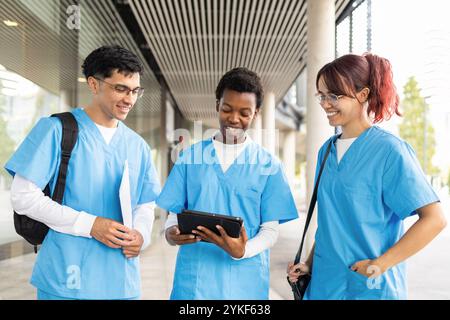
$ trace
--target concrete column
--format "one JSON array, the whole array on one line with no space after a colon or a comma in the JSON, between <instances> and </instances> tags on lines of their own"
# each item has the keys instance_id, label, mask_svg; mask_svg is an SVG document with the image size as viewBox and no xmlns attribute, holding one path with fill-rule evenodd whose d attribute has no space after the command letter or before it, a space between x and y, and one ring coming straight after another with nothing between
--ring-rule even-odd
<instances>
[{"instance_id":1,"label":"concrete column","mask_svg":"<svg viewBox=\"0 0 450 320\"><path fill-rule=\"evenodd\" d=\"M58 47L58 61L53 62L58 63L60 91L64 91L64 98L67 105L71 107L76 107L80 106L78 96L78 77L80 69L79 66L79 52L80 30L76 28L72 29L67 27L65 23L60 26L58 40L56 44ZM57 7L59 5L59 17L67 17L67 4L63 3L63 1L55 1ZM88 85L83 82L84 87ZM70 51L70 55L66 53Z\"/></svg>"},{"instance_id":2,"label":"concrete column","mask_svg":"<svg viewBox=\"0 0 450 320\"><path fill-rule=\"evenodd\" d=\"M306 122L307 126L306 145L306 156L307 166L306 170L307 186L307 207L313 192L316 164L318 151L322 144L333 134L334 130L329 124L324 112L318 103L315 97L316 90L315 81L317 73L323 65L331 61L335 58L335 0L307 0L307 35L308 43L307 66L307 109ZM314 241L314 237L317 226L317 214L315 213L311 222L306 240L304 253L308 253Z\"/></svg>"},{"instance_id":3,"label":"concrete column","mask_svg":"<svg viewBox=\"0 0 450 320\"><path fill-rule=\"evenodd\" d=\"M307 87L307 81L306 76L303 76L303 75L297 79L295 84L296 94L296 102L297 106L301 107L305 107L306 105L306 93L305 91Z\"/></svg>"},{"instance_id":4,"label":"concrete column","mask_svg":"<svg viewBox=\"0 0 450 320\"><path fill-rule=\"evenodd\" d=\"M292 191L294 191L295 166L296 162L295 163L296 157L296 131L294 130L284 131L283 151L282 149L283 154L282 158L285 169L285 172L289 182Z\"/></svg>"},{"instance_id":5,"label":"concrete column","mask_svg":"<svg viewBox=\"0 0 450 320\"><path fill-rule=\"evenodd\" d=\"M160 117L159 140L160 142L158 150L158 158L159 168L157 168L158 173L159 171L161 185L163 186L168 176L169 172L169 164L170 158L168 150L169 150L169 143L167 140L167 129L168 125L167 120L167 112L168 93L166 88L162 88L161 93L160 99L161 99L160 103L161 109L160 113ZM155 243L154 239L159 237L164 234L164 229L165 221L167 220L168 212L160 207L156 207L155 212L155 219L153 228L152 233L152 243Z\"/></svg>"},{"instance_id":6,"label":"concrete column","mask_svg":"<svg viewBox=\"0 0 450 320\"><path fill-rule=\"evenodd\" d=\"M250 135L253 140L254 141L259 144L262 145L262 110L260 110L260 112L257 116L253 121L250 131Z\"/></svg>"},{"instance_id":7,"label":"concrete column","mask_svg":"<svg viewBox=\"0 0 450 320\"><path fill-rule=\"evenodd\" d=\"M169 144L167 140L167 112L166 114L167 106L167 98L168 92L163 88L161 95L160 130L159 129L160 141L159 151L160 159L160 171L161 183L164 184L168 176L169 172L168 173L169 163L170 159L168 155Z\"/></svg>"},{"instance_id":8,"label":"concrete column","mask_svg":"<svg viewBox=\"0 0 450 320\"><path fill-rule=\"evenodd\" d=\"M59 94L59 108L58 112L63 112L70 111L71 109L71 107L79 107L75 105L74 106L75 100L71 99L72 98L71 95L72 93L65 90L61 90Z\"/></svg>"},{"instance_id":9,"label":"concrete column","mask_svg":"<svg viewBox=\"0 0 450 320\"><path fill-rule=\"evenodd\" d=\"M276 140L275 123L275 94L272 92L267 92L265 95L262 110L262 116L263 131L262 138L263 146L273 154L275 154L275 144Z\"/></svg>"}]
</instances>

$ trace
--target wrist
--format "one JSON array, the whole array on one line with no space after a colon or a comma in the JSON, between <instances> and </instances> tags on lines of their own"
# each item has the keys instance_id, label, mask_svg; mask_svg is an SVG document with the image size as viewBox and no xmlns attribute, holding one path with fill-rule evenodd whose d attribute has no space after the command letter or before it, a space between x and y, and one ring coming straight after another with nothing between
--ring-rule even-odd
<instances>
[{"instance_id":1,"label":"wrist","mask_svg":"<svg viewBox=\"0 0 450 320\"><path fill-rule=\"evenodd\" d=\"M371 264L377 266L380 270L381 274L383 274L385 272L391 267L387 260L384 256L381 256L373 260Z\"/></svg>"},{"instance_id":2,"label":"wrist","mask_svg":"<svg viewBox=\"0 0 450 320\"><path fill-rule=\"evenodd\" d=\"M245 246L238 254L238 255L234 258L241 259L245 257Z\"/></svg>"},{"instance_id":3,"label":"wrist","mask_svg":"<svg viewBox=\"0 0 450 320\"><path fill-rule=\"evenodd\" d=\"M90 231L90 236L93 237L94 237L96 229L101 218L101 217L98 216L95 218Z\"/></svg>"},{"instance_id":4,"label":"wrist","mask_svg":"<svg viewBox=\"0 0 450 320\"><path fill-rule=\"evenodd\" d=\"M139 239L140 241L144 242L144 240L143 233L137 229L134 230L136 235Z\"/></svg>"},{"instance_id":5,"label":"wrist","mask_svg":"<svg viewBox=\"0 0 450 320\"><path fill-rule=\"evenodd\" d=\"M240 254L236 254L230 253L230 255L232 258L232 259L236 260L240 260L244 258L245 254L245 252L241 253L243 254L238 253Z\"/></svg>"},{"instance_id":6,"label":"wrist","mask_svg":"<svg viewBox=\"0 0 450 320\"><path fill-rule=\"evenodd\" d=\"M170 229L175 227L173 226L166 228L165 231L165 237L168 244L172 246L176 246L177 244L172 240L171 233Z\"/></svg>"},{"instance_id":7,"label":"wrist","mask_svg":"<svg viewBox=\"0 0 450 320\"><path fill-rule=\"evenodd\" d=\"M233 251L229 253L234 260L240 260L244 258L245 258L245 252L246 254L245 245L242 249L236 252L233 252Z\"/></svg>"},{"instance_id":8,"label":"wrist","mask_svg":"<svg viewBox=\"0 0 450 320\"><path fill-rule=\"evenodd\" d=\"M312 269L313 259L311 256L303 263L311 270Z\"/></svg>"}]
</instances>

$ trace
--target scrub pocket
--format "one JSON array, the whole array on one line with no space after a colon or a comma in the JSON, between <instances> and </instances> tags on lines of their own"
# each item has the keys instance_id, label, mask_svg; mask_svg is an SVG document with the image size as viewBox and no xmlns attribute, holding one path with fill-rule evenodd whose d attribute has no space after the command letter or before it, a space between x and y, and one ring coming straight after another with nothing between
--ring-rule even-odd
<instances>
[{"instance_id":1,"label":"scrub pocket","mask_svg":"<svg viewBox=\"0 0 450 320\"><path fill-rule=\"evenodd\" d=\"M264 300L268 299L269 287L269 269L263 261L261 255L258 255L252 258L232 261L230 268L230 280L232 292L230 294L231 299L240 300Z\"/></svg>"},{"instance_id":2,"label":"scrub pocket","mask_svg":"<svg viewBox=\"0 0 450 320\"><path fill-rule=\"evenodd\" d=\"M382 299L382 295L384 284L383 277L381 276L377 278L369 278L354 271L349 268L347 271L347 282L346 299L353 300L377 300Z\"/></svg>"},{"instance_id":3,"label":"scrub pocket","mask_svg":"<svg viewBox=\"0 0 450 320\"><path fill-rule=\"evenodd\" d=\"M236 187L235 191L237 195L244 197L246 197L254 200L255 201L260 202L261 198L261 192L251 187Z\"/></svg>"},{"instance_id":4,"label":"scrub pocket","mask_svg":"<svg viewBox=\"0 0 450 320\"><path fill-rule=\"evenodd\" d=\"M343 190L347 196L341 198L340 208L347 208L342 214L353 223L357 225L363 224L363 226L369 226L372 228L381 228L383 225L385 217L381 198L377 193L359 189L352 187L344 186Z\"/></svg>"},{"instance_id":5,"label":"scrub pocket","mask_svg":"<svg viewBox=\"0 0 450 320\"><path fill-rule=\"evenodd\" d=\"M241 213L239 214L234 214L246 218L245 226L247 228L258 228L262 222L258 219L260 218L261 204L261 193L253 188L247 187L236 187L234 191L235 195L235 198L237 202L235 207L240 209Z\"/></svg>"}]
</instances>

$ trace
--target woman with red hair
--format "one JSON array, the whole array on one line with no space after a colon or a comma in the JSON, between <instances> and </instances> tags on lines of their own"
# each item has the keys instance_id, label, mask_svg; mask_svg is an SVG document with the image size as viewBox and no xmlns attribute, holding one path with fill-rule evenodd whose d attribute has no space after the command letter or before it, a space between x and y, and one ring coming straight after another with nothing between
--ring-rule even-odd
<instances>
[{"instance_id":1,"label":"woman with red hair","mask_svg":"<svg viewBox=\"0 0 450 320\"><path fill-rule=\"evenodd\" d=\"M317 97L321 106L325 112L331 126L341 127L342 133L332 137L320 148L317 165L316 179L329 142L331 146L329 155L325 162L318 190L318 227L313 248L306 261L295 265L289 263L288 270L289 281L295 282L301 274L311 273L312 277L303 299L407 299L405 260L423 248L445 227L446 223L438 198L421 169L414 151L409 144L374 124L388 119L395 113L400 115L398 108L399 100L393 81L391 65L387 59L371 54L358 55L348 54L327 64L319 71L316 79ZM403 219L418 213L418 221L404 234Z\"/></svg>"}]
</instances>

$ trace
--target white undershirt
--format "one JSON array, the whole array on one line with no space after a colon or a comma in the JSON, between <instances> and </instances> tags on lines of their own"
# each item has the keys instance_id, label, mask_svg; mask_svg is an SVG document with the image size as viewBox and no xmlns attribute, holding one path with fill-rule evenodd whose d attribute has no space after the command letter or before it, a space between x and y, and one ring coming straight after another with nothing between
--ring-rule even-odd
<instances>
[{"instance_id":1,"label":"white undershirt","mask_svg":"<svg viewBox=\"0 0 450 320\"><path fill-rule=\"evenodd\" d=\"M117 130L117 127L110 128L102 126L96 123L95 124L99 130L103 137L107 145L109 145L110 142L114 135Z\"/></svg>"},{"instance_id":2,"label":"white undershirt","mask_svg":"<svg viewBox=\"0 0 450 320\"><path fill-rule=\"evenodd\" d=\"M41 189L32 182L17 174L15 174L11 188L11 201L13 209L19 214L24 215L43 223L55 231L76 236L81 236L91 238L90 232L97 216L83 211L78 211L66 206L61 205L53 200L49 197L45 196ZM139 205L133 210L133 228L140 232L144 240L141 250L145 249L151 243L151 232L153 225L154 217L155 201ZM97 125L106 143L109 144L113 135L117 128L108 128Z\"/></svg>"},{"instance_id":3,"label":"white undershirt","mask_svg":"<svg viewBox=\"0 0 450 320\"><path fill-rule=\"evenodd\" d=\"M222 142L217 140L213 136L212 140L216 154L221 166L223 172L226 172L230 166L234 163L235 160L242 152L251 141L251 138L247 135L244 142L239 144L226 144Z\"/></svg>"},{"instance_id":4,"label":"white undershirt","mask_svg":"<svg viewBox=\"0 0 450 320\"><path fill-rule=\"evenodd\" d=\"M246 258L250 258L272 247L276 243L279 232L278 228L279 222L277 221L271 221L261 224L259 231L255 237L247 241L245 248L245 252L244 256L238 259L232 258L238 260ZM226 172L230 166L252 140L248 135L243 143L239 144L225 144L213 138L212 139L216 154L222 168L223 172ZM173 213L170 213L165 224L165 230L175 225L178 225L177 214Z\"/></svg>"},{"instance_id":5,"label":"white undershirt","mask_svg":"<svg viewBox=\"0 0 450 320\"><path fill-rule=\"evenodd\" d=\"M346 152L350 147L353 142L358 138L356 137L354 138L342 139L340 138L336 140L337 155L338 163L338 165L340 161Z\"/></svg>"}]
</instances>

